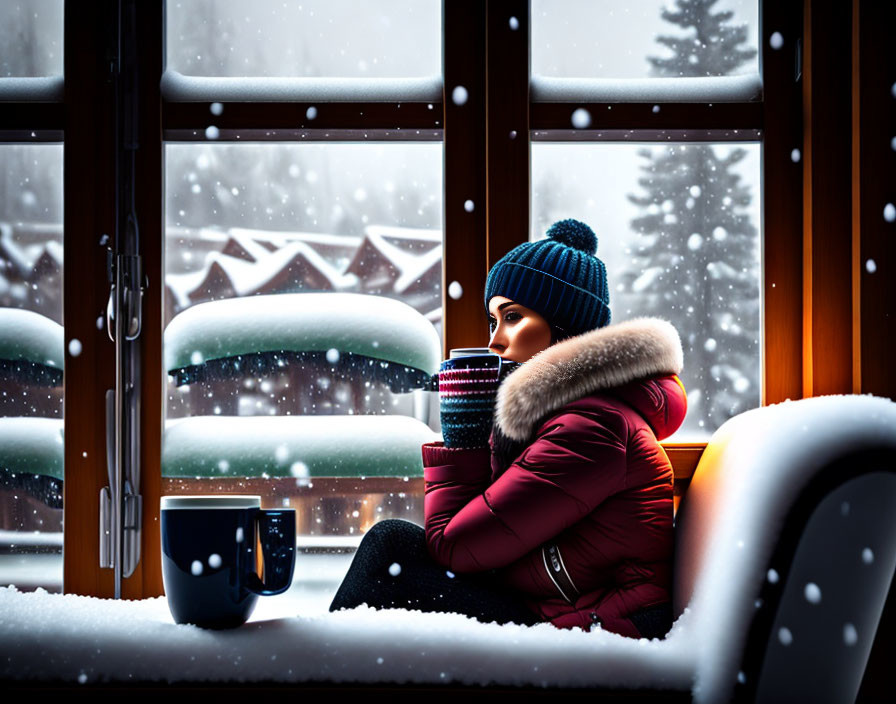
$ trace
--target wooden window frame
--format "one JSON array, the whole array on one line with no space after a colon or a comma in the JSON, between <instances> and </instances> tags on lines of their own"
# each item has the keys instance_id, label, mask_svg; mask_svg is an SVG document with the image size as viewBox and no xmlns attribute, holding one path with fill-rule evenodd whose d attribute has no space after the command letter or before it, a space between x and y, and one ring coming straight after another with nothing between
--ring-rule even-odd
<instances>
[{"instance_id":1,"label":"wooden window frame","mask_svg":"<svg viewBox=\"0 0 896 704\"><path fill-rule=\"evenodd\" d=\"M873 256L880 272L896 266L893 225L880 218L882 202L895 202L896 152L884 150L896 113L889 91L896 72L885 29L893 25L893 8L866 0L832 8L809 2L782 3L760 0L764 100L759 104L723 105L665 104L658 115L638 104L584 105L594 115L612 114L615 128L712 130L740 126L762 129L764 227L762 404L826 393L872 393L894 397L896 375L888 358L887 331L893 312L892 277L869 275L863 263ZM458 281L466 294L455 300L443 294L444 347L481 346L487 338L480 295L489 266L529 234L529 131L557 129L568 124L569 105L531 103L529 96L529 0L453 0L443 2L443 101L431 111L403 101L400 118L389 103L358 105L317 103L316 128L379 130L379 137L398 125L413 124L444 130L444 283ZM0 137L33 130L47 134L64 130L64 306L65 340L80 339L82 354L66 358L65 403L64 590L69 593L111 597L113 572L98 568L98 495L106 480L103 394L114 385L113 347L95 321L105 309L109 291L101 235L114 231L112 95L103 22L114 13L114 0L65 4L65 91L63 103L0 103ZM137 211L145 244L144 263L151 284L146 297L143 371L144 385L142 443L144 514L142 559L135 575L122 582L125 599L161 594L158 500L160 489L161 423L165 379L161 378L163 203L162 147L165 130L205 128L206 106L163 102L159 87L162 65L163 1L139 2L141 123ZM305 104L227 104L220 129L295 129L304 116ZM691 476L704 444L666 446L682 485ZM449 99L454 85L466 86L469 100L459 107ZM767 37L775 30L784 35L786 51L771 50ZM515 37L503 31L510 14L521 22ZM470 214L461 206L468 199L476 204ZM800 149L800 162L791 160L792 149ZM508 140L508 124L519 133ZM795 57L802 75L795 80Z\"/></svg>"}]
</instances>

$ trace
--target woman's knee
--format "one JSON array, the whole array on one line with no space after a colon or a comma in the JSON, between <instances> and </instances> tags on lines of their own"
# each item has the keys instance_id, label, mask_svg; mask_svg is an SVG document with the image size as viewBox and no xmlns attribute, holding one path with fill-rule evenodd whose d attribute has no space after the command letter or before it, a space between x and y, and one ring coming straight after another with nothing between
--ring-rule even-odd
<instances>
[{"instance_id":1,"label":"woman's knee","mask_svg":"<svg viewBox=\"0 0 896 704\"><path fill-rule=\"evenodd\" d=\"M398 541L403 542L409 540L414 541L425 540L425 532L423 528L409 521L401 519L385 519L378 522L369 528L362 540L362 544L366 541Z\"/></svg>"},{"instance_id":2,"label":"woman's knee","mask_svg":"<svg viewBox=\"0 0 896 704\"><path fill-rule=\"evenodd\" d=\"M387 556L402 556L408 558L426 552L425 537L425 532L423 528L411 522L400 519L384 519L371 527L365 534L358 548L358 553L374 553L381 559Z\"/></svg>"}]
</instances>

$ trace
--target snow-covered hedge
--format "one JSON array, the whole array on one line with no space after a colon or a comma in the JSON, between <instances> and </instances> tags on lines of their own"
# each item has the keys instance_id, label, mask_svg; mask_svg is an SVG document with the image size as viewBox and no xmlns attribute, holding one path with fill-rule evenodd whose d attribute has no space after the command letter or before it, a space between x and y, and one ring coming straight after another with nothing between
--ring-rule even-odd
<instances>
[{"instance_id":1,"label":"snow-covered hedge","mask_svg":"<svg viewBox=\"0 0 896 704\"><path fill-rule=\"evenodd\" d=\"M0 308L0 360L21 361L52 367L61 371L64 366L64 340L63 327L51 319L32 311L14 308Z\"/></svg>"},{"instance_id":2,"label":"snow-covered hedge","mask_svg":"<svg viewBox=\"0 0 896 704\"><path fill-rule=\"evenodd\" d=\"M64 458L63 423L62 419L28 417L2 417L0 421L0 468L12 474L25 474L42 475L62 479Z\"/></svg>"},{"instance_id":3,"label":"snow-covered hedge","mask_svg":"<svg viewBox=\"0 0 896 704\"><path fill-rule=\"evenodd\" d=\"M441 344L436 330L425 317L404 302L379 296L350 293L294 293L229 299L198 304L182 312L171 321L164 334L164 353L166 369L170 371L204 363L211 360L265 352L324 352L334 360L346 352L405 366L431 374L437 372L441 357Z\"/></svg>"},{"instance_id":4,"label":"snow-covered hedge","mask_svg":"<svg viewBox=\"0 0 896 704\"><path fill-rule=\"evenodd\" d=\"M169 421L166 428L162 457L163 475L173 477L250 477L379 476L422 476L421 444L438 439L438 435L421 421L405 416L358 415L354 416L200 416Z\"/></svg>"}]
</instances>

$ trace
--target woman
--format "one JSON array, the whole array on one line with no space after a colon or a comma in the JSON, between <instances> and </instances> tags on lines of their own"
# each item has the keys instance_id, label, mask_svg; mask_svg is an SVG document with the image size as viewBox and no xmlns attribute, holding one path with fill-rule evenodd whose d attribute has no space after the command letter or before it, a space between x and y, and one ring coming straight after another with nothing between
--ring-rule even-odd
<instances>
[{"instance_id":1,"label":"woman","mask_svg":"<svg viewBox=\"0 0 896 704\"><path fill-rule=\"evenodd\" d=\"M425 490L425 530L406 521L382 521L368 532L330 609L367 605L465 613L481 620L530 624L549 621L558 627L602 628L630 637L662 637L671 626L672 468L658 440L671 435L685 419L686 395L678 377L682 362L681 343L673 326L659 319L639 319L611 326L605 266L595 255L598 240L588 226L571 219L553 224L544 240L522 244L507 254L489 271L484 298L491 326L490 351L521 364L499 387L493 429L489 413L469 414L474 438L462 449L431 442L423 447Z\"/></svg>"}]
</instances>

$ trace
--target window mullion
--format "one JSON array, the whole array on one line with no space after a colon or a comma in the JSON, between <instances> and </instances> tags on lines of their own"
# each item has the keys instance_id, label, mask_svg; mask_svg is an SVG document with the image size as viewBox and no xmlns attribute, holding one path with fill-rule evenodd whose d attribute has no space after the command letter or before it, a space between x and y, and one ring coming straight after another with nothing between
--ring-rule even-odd
<instances>
[{"instance_id":1,"label":"window mullion","mask_svg":"<svg viewBox=\"0 0 896 704\"><path fill-rule=\"evenodd\" d=\"M137 3L137 17L139 76L139 134L140 146L136 158L136 212L139 223L144 275L149 282L143 301L142 362L139 374L142 381L141 400L141 435L140 439L141 491L143 504L141 560L134 575L124 582L133 598L163 595L159 520L161 489L161 453L165 383L162 351L164 290L163 157L160 81L164 66L164 0Z\"/></svg>"},{"instance_id":2,"label":"window mullion","mask_svg":"<svg viewBox=\"0 0 896 704\"><path fill-rule=\"evenodd\" d=\"M207 102L165 102L162 107L165 139L202 139L208 126L213 125L218 128L221 140L229 139L229 134L252 132L252 140L284 140L307 141L318 138L333 139L335 133L356 132L359 138L373 139L386 138L408 140L421 139L429 141L437 137L434 133L441 130L439 104L425 102L351 103L347 102L249 103L222 103L220 115L212 116Z\"/></svg>"},{"instance_id":3,"label":"window mullion","mask_svg":"<svg viewBox=\"0 0 896 704\"><path fill-rule=\"evenodd\" d=\"M802 151L803 141L801 83L795 71L801 33L801 10L798 3L763 2L761 6L760 49L762 53L765 131L762 146L762 179L764 199L763 284L763 354L761 403L765 405L802 397L803 351L802 336L803 314L803 243L802 238L803 220L801 204L803 191ZM771 47L770 36L778 31L784 39L784 45L777 49Z\"/></svg>"},{"instance_id":4,"label":"window mullion","mask_svg":"<svg viewBox=\"0 0 896 704\"><path fill-rule=\"evenodd\" d=\"M896 52L892 50L890 33L896 19L896 6L892 3L855 2L853 6L853 87L852 162L853 254L852 269L857 280L853 289L854 321L853 392L896 398L896 376L892 362L891 337L893 310L896 300L892 275L896 261L896 234L890 210L896 200L896 138L893 127L896 123L896 102L893 98L893 81L896 77Z\"/></svg>"},{"instance_id":5,"label":"window mullion","mask_svg":"<svg viewBox=\"0 0 896 704\"><path fill-rule=\"evenodd\" d=\"M107 484L105 422L105 390L114 387L114 350L104 328L98 329L97 318L104 313L109 293L105 248L99 245L101 235L114 233L114 138L112 89L105 68L106 36L104 30L113 7L111 3L65 3L65 107L64 186L64 272L63 313L66 350L71 340L80 340L81 352L77 357L65 356L65 402L63 591L70 593L93 596L111 596L113 589L113 571L99 568L99 493Z\"/></svg>"},{"instance_id":6,"label":"window mullion","mask_svg":"<svg viewBox=\"0 0 896 704\"><path fill-rule=\"evenodd\" d=\"M532 130L564 132L563 137L571 140L582 139L590 141L609 138L618 141L620 132L638 132L637 138L644 139L651 133L688 131L693 134L692 139L707 139L698 132L713 132L711 139L753 139L742 132L763 129L763 104L759 102L703 103L674 102L670 103L633 102L629 103L532 103ZM584 108L594 118L590 129L574 129L571 118L573 110ZM662 142L666 139L664 135L655 139Z\"/></svg>"},{"instance_id":7,"label":"window mullion","mask_svg":"<svg viewBox=\"0 0 896 704\"><path fill-rule=\"evenodd\" d=\"M444 352L452 348L482 346L487 342L484 312L481 297L487 272L485 242L486 228L486 128L485 23L485 4L475 0L446 0L443 4L444 146L444 164L443 317ZM456 298L447 294L452 282L460 283L462 294Z\"/></svg>"},{"instance_id":8,"label":"window mullion","mask_svg":"<svg viewBox=\"0 0 896 704\"><path fill-rule=\"evenodd\" d=\"M805 112L803 176L808 186L803 193L803 228L805 247L803 281L805 309L803 319L804 345L803 396L851 392L853 371L852 308L852 270L846 263L852 261L851 225L852 215L850 198L852 157L849 137L851 129L851 11L848 3L838 3L829 7L818 3L806 3L804 22L804 53L802 84L804 101L813 108Z\"/></svg>"},{"instance_id":9,"label":"window mullion","mask_svg":"<svg viewBox=\"0 0 896 704\"><path fill-rule=\"evenodd\" d=\"M489 268L513 247L528 240L530 227L530 202L529 96L530 76L529 46L530 38L530 0L492 1L488 2L487 33L487 90L488 264Z\"/></svg>"}]
</instances>

